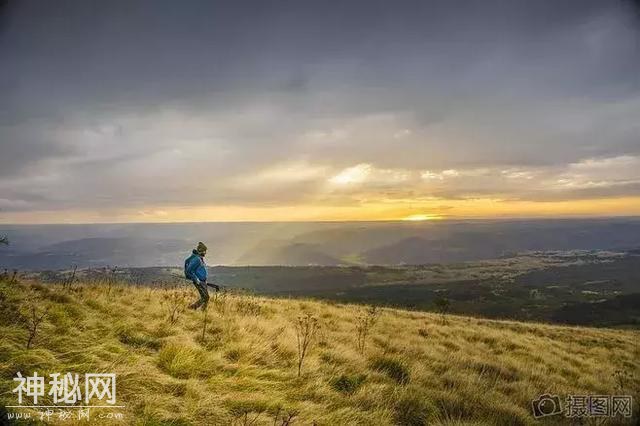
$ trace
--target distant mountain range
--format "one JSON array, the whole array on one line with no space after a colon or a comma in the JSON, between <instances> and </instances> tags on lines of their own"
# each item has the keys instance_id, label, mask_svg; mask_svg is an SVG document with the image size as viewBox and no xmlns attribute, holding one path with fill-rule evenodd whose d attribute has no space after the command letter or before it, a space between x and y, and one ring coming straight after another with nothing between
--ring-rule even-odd
<instances>
[{"instance_id":1,"label":"distant mountain range","mask_svg":"<svg viewBox=\"0 0 640 426\"><path fill-rule=\"evenodd\" d=\"M532 250L600 250L637 248L640 244L640 218L615 218L617 219L440 221L414 223L408 222L284 223L197 223L175 224L45 225L32 226L0 225L0 234L7 234L12 244L0 247L0 268L17 268L25 270L67 269L74 265L81 267L119 266L126 267L179 266L198 241L204 241L209 247L208 264L245 265L288 265L292 266L374 264L384 265L446 263L497 258Z\"/></svg>"}]
</instances>

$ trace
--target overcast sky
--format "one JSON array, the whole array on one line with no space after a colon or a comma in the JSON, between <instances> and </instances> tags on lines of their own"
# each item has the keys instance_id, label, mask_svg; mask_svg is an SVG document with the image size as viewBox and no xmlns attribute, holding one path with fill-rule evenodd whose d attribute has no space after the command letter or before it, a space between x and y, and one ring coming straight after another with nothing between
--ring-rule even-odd
<instances>
[{"instance_id":1,"label":"overcast sky","mask_svg":"<svg viewBox=\"0 0 640 426\"><path fill-rule=\"evenodd\" d=\"M319 1L22 1L0 1L0 222L90 222L97 221L383 219L431 217L640 214L640 4L631 0Z\"/></svg>"}]
</instances>

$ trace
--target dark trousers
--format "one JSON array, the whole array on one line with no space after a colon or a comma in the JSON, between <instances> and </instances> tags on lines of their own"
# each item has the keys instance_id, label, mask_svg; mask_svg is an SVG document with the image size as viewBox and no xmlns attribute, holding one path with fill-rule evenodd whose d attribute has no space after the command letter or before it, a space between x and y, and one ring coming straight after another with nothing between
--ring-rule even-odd
<instances>
[{"instance_id":1,"label":"dark trousers","mask_svg":"<svg viewBox=\"0 0 640 426\"><path fill-rule=\"evenodd\" d=\"M209 299L209 295L207 286L206 282L199 282L193 281L193 283L199 293L200 299L191 305L190 304L190 308L195 309L202 307L203 311L205 309L208 303Z\"/></svg>"}]
</instances>

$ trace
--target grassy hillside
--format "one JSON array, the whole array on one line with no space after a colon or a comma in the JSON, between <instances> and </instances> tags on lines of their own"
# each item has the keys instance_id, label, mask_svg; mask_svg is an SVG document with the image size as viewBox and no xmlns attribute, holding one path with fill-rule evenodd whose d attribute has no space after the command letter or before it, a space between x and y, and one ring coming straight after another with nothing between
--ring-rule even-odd
<instances>
[{"instance_id":1,"label":"grassy hillside","mask_svg":"<svg viewBox=\"0 0 640 426\"><path fill-rule=\"evenodd\" d=\"M190 287L174 289L122 286L107 282L100 284L74 284L71 289L36 283L8 283L6 279L0 286L0 406L16 404L13 378L19 370L25 375L73 372L81 373L112 372L117 374L117 397L125 418L113 424L330 425L509 424L534 424L529 402L542 393L569 394L637 394L640 387L638 331L578 328L475 319L389 309L376 313L363 307L298 300L260 298L237 294L219 295L210 305L206 314L183 309L196 295ZM317 327L298 377L297 325ZM47 314L27 350L32 311ZM362 349L358 347L358 327L373 322ZM562 418L552 418L551 422L567 422Z\"/></svg>"},{"instance_id":2,"label":"grassy hillside","mask_svg":"<svg viewBox=\"0 0 640 426\"><path fill-rule=\"evenodd\" d=\"M450 312L457 314L507 320L550 322L562 324L627 328L640 328L640 304L636 303L640 295L640 256L634 252L574 251L531 252L507 258L447 265L363 266L338 267L334 266L249 266L245 267L217 266L208 269L214 281L227 286L246 289L257 294L290 297L310 297L344 303L359 303L381 305L394 308L434 311L437 299L447 298L451 303ZM77 269L75 277L82 282L116 280L136 285L184 285L183 270L177 267L154 267L150 268L107 268ZM74 271L68 270L32 272L22 275L27 278L50 283L60 283L68 280Z\"/></svg>"}]
</instances>

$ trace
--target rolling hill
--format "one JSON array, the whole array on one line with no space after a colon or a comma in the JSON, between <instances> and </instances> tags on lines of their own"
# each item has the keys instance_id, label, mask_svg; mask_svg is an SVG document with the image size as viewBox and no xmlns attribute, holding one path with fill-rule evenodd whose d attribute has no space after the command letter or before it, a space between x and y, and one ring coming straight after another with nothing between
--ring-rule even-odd
<instances>
[{"instance_id":1,"label":"rolling hill","mask_svg":"<svg viewBox=\"0 0 640 426\"><path fill-rule=\"evenodd\" d=\"M237 293L220 293L212 300L206 314L183 309L196 295L190 287L164 288L122 286L112 282L72 284L71 288L35 282L13 283L0 282L0 406L17 405L13 379L19 371L25 375L73 372L78 373L106 372L116 374L118 408L92 408L93 417L116 412L124 417L99 424L189 425L393 425L456 424L526 425L535 423L530 402L546 392L564 399L569 395L633 395L637 398L640 390L638 331L597 329L490 320L384 308L376 312L364 306L250 296ZM300 371L297 341L305 327L313 331ZM47 313L27 349L29 323L32 313ZM639 419L636 411L633 419L616 418L610 424L631 424ZM552 415L546 423L566 424L567 418ZM52 406L51 395L42 397L39 403ZM362 338L363 324L368 324L366 336ZM51 424L65 424L52 417ZM4 408L3 416L16 409Z\"/></svg>"}]
</instances>

